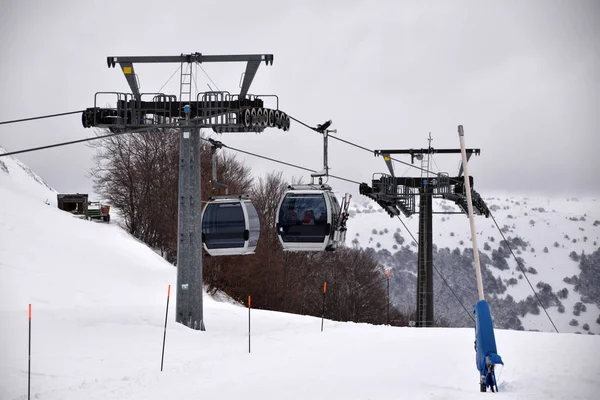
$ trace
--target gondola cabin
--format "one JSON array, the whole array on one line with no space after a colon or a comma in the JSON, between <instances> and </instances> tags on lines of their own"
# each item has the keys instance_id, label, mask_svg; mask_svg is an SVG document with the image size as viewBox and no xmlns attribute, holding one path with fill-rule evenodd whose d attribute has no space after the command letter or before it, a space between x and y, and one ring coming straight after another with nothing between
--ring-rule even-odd
<instances>
[{"instance_id":1,"label":"gondola cabin","mask_svg":"<svg viewBox=\"0 0 600 400\"><path fill-rule=\"evenodd\" d=\"M346 228L345 223L347 215L328 185L297 185L290 186L281 200L277 215L276 226L278 236L284 251L318 251L333 250L344 241Z\"/></svg>"},{"instance_id":2,"label":"gondola cabin","mask_svg":"<svg viewBox=\"0 0 600 400\"><path fill-rule=\"evenodd\" d=\"M245 195L237 196L223 196L211 197L204 208L202 215L202 235L203 247L210 256L243 255L254 254L260 235L260 221L256 210L249 197Z\"/></svg>"}]
</instances>

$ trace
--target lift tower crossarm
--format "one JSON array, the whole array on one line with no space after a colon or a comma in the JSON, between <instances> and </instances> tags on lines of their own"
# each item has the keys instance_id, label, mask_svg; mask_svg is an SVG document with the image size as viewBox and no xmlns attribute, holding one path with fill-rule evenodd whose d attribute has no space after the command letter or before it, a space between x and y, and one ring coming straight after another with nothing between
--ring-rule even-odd
<instances>
[{"instance_id":1,"label":"lift tower crossarm","mask_svg":"<svg viewBox=\"0 0 600 400\"><path fill-rule=\"evenodd\" d=\"M273 64L273 54L258 54L236 55L203 55L200 53L193 53L191 54L182 54L178 56L111 56L107 57L107 62L109 67L115 67L116 63L170 63L193 62L197 62L201 63L208 62L224 62L265 61L267 65Z\"/></svg>"},{"instance_id":2,"label":"lift tower crossarm","mask_svg":"<svg viewBox=\"0 0 600 400\"><path fill-rule=\"evenodd\" d=\"M119 64L136 99L140 99L139 87L134 70L133 63L192 63L196 62L200 63L213 62L247 62L246 70L240 93L240 98L243 98L247 93L261 61L265 61L266 65L272 65L273 61L273 54L257 54L235 55L204 55L197 52L189 54L182 54L178 56L111 56L107 57L107 64L109 68L114 67Z\"/></svg>"},{"instance_id":3,"label":"lift tower crossarm","mask_svg":"<svg viewBox=\"0 0 600 400\"><path fill-rule=\"evenodd\" d=\"M428 154L460 154L462 150L458 149L436 149L432 147L425 149L424 148L418 149L408 149L392 150L388 149L380 150L374 150L375 156L383 155L384 157L393 154L411 154L411 163L414 163L414 159L417 155ZM467 155L467 159L469 161L471 154L480 155L480 149L464 149Z\"/></svg>"},{"instance_id":4,"label":"lift tower crossarm","mask_svg":"<svg viewBox=\"0 0 600 400\"><path fill-rule=\"evenodd\" d=\"M437 149L433 148L429 149L404 149L388 150L390 149L382 150L373 150L377 154L423 154L433 154L437 153L444 154L460 154L462 150L458 149ZM467 154L471 153L475 153L476 155L480 155L480 149L465 149Z\"/></svg>"}]
</instances>

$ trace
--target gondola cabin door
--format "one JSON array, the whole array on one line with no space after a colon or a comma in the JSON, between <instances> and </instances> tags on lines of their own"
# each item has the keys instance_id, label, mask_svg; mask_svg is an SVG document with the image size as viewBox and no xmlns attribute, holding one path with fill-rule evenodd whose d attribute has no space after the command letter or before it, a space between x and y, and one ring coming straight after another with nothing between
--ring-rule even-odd
<instances>
[{"instance_id":1,"label":"gondola cabin door","mask_svg":"<svg viewBox=\"0 0 600 400\"><path fill-rule=\"evenodd\" d=\"M284 251L321 251L328 250L332 243L333 234L332 229L336 220L339 216L340 210L339 204L330 190L325 189L325 185L314 185L316 186L291 187L282 198L278 212L276 226L279 239Z\"/></svg>"},{"instance_id":2,"label":"gondola cabin door","mask_svg":"<svg viewBox=\"0 0 600 400\"><path fill-rule=\"evenodd\" d=\"M248 196L220 196L209 199L203 211L202 218L202 239L204 248L210 256L231 255L243 255L254 254L260 235L260 223L257 211Z\"/></svg>"}]
</instances>

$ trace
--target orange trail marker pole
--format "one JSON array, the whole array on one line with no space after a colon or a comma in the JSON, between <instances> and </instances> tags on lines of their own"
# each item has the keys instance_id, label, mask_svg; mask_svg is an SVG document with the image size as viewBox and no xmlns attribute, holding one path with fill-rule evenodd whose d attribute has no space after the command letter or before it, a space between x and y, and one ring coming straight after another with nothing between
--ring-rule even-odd
<instances>
[{"instance_id":1,"label":"orange trail marker pole","mask_svg":"<svg viewBox=\"0 0 600 400\"><path fill-rule=\"evenodd\" d=\"M168 310L170 294L170 286L169 284L168 289L167 301L166 310L165 323L163 339L162 351L161 360L161 372L163 371L164 353L166 339L166 335L168 316Z\"/></svg>"},{"instance_id":2,"label":"orange trail marker pole","mask_svg":"<svg viewBox=\"0 0 600 400\"><path fill-rule=\"evenodd\" d=\"M386 272L387 282L387 324L389 327L390 323L390 278L391 270L388 269Z\"/></svg>"},{"instance_id":3,"label":"orange trail marker pole","mask_svg":"<svg viewBox=\"0 0 600 400\"><path fill-rule=\"evenodd\" d=\"M249 294L248 299L248 336L249 354L251 351L251 321L250 317L251 303L251 297Z\"/></svg>"},{"instance_id":4,"label":"orange trail marker pole","mask_svg":"<svg viewBox=\"0 0 600 400\"><path fill-rule=\"evenodd\" d=\"M28 315L29 331L28 352L28 400L30 399L30 387L31 365L31 329L32 309L31 304L29 304L28 309Z\"/></svg>"},{"instance_id":5,"label":"orange trail marker pole","mask_svg":"<svg viewBox=\"0 0 600 400\"><path fill-rule=\"evenodd\" d=\"M322 317L321 332L323 331L324 321L325 308L326 300L326 292L327 284L328 283L324 282L323 291L323 304Z\"/></svg>"}]
</instances>

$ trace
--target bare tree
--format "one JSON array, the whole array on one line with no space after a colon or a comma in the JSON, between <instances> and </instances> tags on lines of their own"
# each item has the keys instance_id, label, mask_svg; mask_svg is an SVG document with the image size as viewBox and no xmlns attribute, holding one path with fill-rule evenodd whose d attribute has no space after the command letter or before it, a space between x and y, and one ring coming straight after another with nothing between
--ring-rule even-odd
<instances>
[{"instance_id":1,"label":"bare tree","mask_svg":"<svg viewBox=\"0 0 600 400\"><path fill-rule=\"evenodd\" d=\"M175 130L160 130L105 138L95 142L91 146L96 149L95 166L89 173L94 182L96 191L110 202L122 215L125 227L130 233L161 253L170 262L176 262L178 211L179 132ZM218 157L217 169L220 181L228 185L231 193L243 193L250 189L252 182L249 169L236 159L233 155L222 152ZM204 200L212 195L210 146L204 141L201 147L201 175L202 195Z\"/></svg>"},{"instance_id":2,"label":"bare tree","mask_svg":"<svg viewBox=\"0 0 600 400\"><path fill-rule=\"evenodd\" d=\"M254 307L317 316L322 314L323 282L327 281L328 285L326 317L333 320L378 323L386 323L387 298L384 287L385 278L375 262L372 252L358 249L342 248L334 252L284 252L280 245L275 226L276 216L280 201L288 186L281 172L273 172L253 182L249 168L225 151L219 151L217 158L217 179L228 186L230 194L250 194L259 215L261 226L260 242L254 255L241 257L204 257L203 280L210 288L222 290L237 300L245 301L247 295L252 295ZM122 214L125 226L130 233L162 253L167 260L175 264L177 257L179 139L178 131L169 130L132 134L102 139L94 144L96 166L90 173L98 193L110 201ZM211 145L204 141L201 146L201 183L203 202L216 193L212 189ZM403 314L392 307L391 316L396 323L401 323Z\"/></svg>"}]
</instances>

